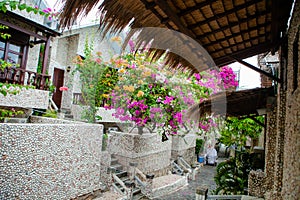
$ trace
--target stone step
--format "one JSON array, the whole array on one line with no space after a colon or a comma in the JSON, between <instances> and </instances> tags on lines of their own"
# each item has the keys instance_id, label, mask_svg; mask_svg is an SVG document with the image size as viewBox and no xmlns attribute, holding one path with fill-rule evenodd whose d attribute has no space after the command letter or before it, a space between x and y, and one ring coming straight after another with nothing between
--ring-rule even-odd
<instances>
[{"instance_id":1,"label":"stone step","mask_svg":"<svg viewBox=\"0 0 300 200\"><path fill-rule=\"evenodd\" d=\"M73 116L70 112L70 114L65 114L64 116L68 118L73 118Z\"/></svg>"},{"instance_id":2,"label":"stone step","mask_svg":"<svg viewBox=\"0 0 300 200\"><path fill-rule=\"evenodd\" d=\"M119 178L128 176L128 175L127 171L120 171L115 173L117 177L118 175Z\"/></svg>"},{"instance_id":3,"label":"stone step","mask_svg":"<svg viewBox=\"0 0 300 200\"><path fill-rule=\"evenodd\" d=\"M133 195L137 195L141 193L141 189L136 187L134 188L133 189Z\"/></svg>"},{"instance_id":4,"label":"stone step","mask_svg":"<svg viewBox=\"0 0 300 200\"><path fill-rule=\"evenodd\" d=\"M122 177L120 179L124 182L129 180L131 179L127 176Z\"/></svg>"},{"instance_id":5,"label":"stone step","mask_svg":"<svg viewBox=\"0 0 300 200\"><path fill-rule=\"evenodd\" d=\"M119 170L120 172L123 168L123 166L119 164L113 164L115 165L111 165L110 167L115 169L117 172Z\"/></svg>"},{"instance_id":6,"label":"stone step","mask_svg":"<svg viewBox=\"0 0 300 200\"><path fill-rule=\"evenodd\" d=\"M116 158L112 158L111 161L111 165L119 164L117 159Z\"/></svg>"},{"instance_id":7,"label":"stone step","mask_svg":"<svg viewBox=\"0 0 300 200\"><path fill-rule=\"evenodd\" d=\"M141 192L132 196L134 197L131 199L135 200L139 200L143 198L144 200L145 198L145 197ZM147 197L147 199L148 199L148 198Z\"/></svg>"}]
</instances>

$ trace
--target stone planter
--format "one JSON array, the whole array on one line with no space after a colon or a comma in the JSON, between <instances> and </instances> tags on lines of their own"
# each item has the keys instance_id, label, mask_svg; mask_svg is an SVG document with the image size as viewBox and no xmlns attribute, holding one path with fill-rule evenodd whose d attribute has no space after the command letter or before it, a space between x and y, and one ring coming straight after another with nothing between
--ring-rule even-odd
<instances>
[{"instance_id":1,"label":"stone planter","mask_svg":"<svg viewBox=\"0 0 300 200\"><path fill-rule=\"evenodd\" d=\"M1 106L12 107L27 108L46 109L48 108L49 100L49 91L40 90L34 89L27 89L23 88L19 94L15 95L7 94L7 96L2 96L4 95L0 94L0 104Z\"/></svg>"},{"instance_id":2,"label":"stone planter","mask_svg":"<svg viewBox=\"0 0 300 200\"><path fill-rule=\"evenodd\" d=\"M171 137L172 139L172 158L173 160L177 160L178 156L180 156L190 164L192 164L196 162L195 148L196 144L196 136L193 134L187 134L187 135L183 137L175 135Z\"/></svg>"},{"instance_id":3,"label":"stone planter","mask_svg":"<svg viewBox=\"0 0 300 200\"><path fill-rule=\"evenodd\" d=\"M119 163L126 169L124 170L130 171L130 167L129 163L137 163L137 167L145 174L154 174L156 177L164 175L170 170L171 148L171 142L170 140L163 142L161 136L156 133L148 133L138 134L137 129L131 133L118 132L114 131L110 132L108 146L108 151L112 154L117 158Z\"/></svg>"}]
</instances>

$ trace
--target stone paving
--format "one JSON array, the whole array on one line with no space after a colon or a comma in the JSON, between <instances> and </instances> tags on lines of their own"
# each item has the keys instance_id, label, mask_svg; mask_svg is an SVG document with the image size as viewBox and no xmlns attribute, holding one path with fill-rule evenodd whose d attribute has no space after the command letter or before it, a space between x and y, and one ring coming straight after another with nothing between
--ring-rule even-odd
<instances>
[{"instance_id":1,"label":"stone paving","mask_svg":"<svg viewBox=\"0 0 300 200\"><path fill-rule=\"evenodd\" d=\"M214 178L216 172L216 168L217 167L213 166L204 165L196 175L196 180L189 180L189 185L177 191L159 198L154 199L157 200L195 200L195 192L197 187L201 185L206 185L209 189L209 194L211 194L212 190L216 189L216 185L213 178Z\"/></svg>"}]
</instances>

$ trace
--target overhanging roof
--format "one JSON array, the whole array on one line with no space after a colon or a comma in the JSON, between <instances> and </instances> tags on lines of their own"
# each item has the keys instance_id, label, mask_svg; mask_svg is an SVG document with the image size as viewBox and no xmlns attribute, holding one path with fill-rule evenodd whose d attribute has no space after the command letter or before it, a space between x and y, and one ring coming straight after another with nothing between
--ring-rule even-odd
<instances>
[{"instance_id":1,"label":"overhanging roof","mask_svg":"<svg viewBox=\"0 0 300 200\"><path fill-rule=\"evenodd\" d=\"M5 13L1 12L1 14L3 14L7 16L12 19L16 19L21 22L25 23L31 26L36 28L37 32L39 31L47 35L49 35L55 37L61 35L61 33L56 30L54 30L46 26L31 20L30 19L15 13L10 11L8 11ZM12 26L14 28L19 26L17 24L4 21L1 19L0 18L0 23L1 23L8 26ZM38 33L33 33L33 35L36 35ZM27 34L31 35L30 33Z\"/></svg>"},{"instance_id":2,"label":"overhanging roof","mask_svg":"<svg viewBox=\"0 0 300 200\"><path fill-rule=\"evenodd\" d=\"M125 28L129 23L132 29L147 27L156 27L165 28L178 31L190 37L205 48L209 54L213 59L217 66L223 66L235 61L234 57L242 59L268 51L276 49L286 31L288 21L293 1L289 0L285 1L277 0L168 0L164 1L160 0L104 0L99 9L102 11L100 26L106 31L110 30L114 32L118 32ZM61 21L62 27L71 26L75 19L82 13L87 13L99 2L90 0L65 0ZM197 59L203 60L201 69L212 67L210 63L196 45L188 39L183 37L182 42L177 47L188 55L195 54ZM168 52L167 59L172 67L178 67L179 62L194 72L198 71L197 66L184 58L180 57L172 52ZM168 44L173 35L169 33L166 35L159 34L154 40L158 40L159 44L164 43ZM149 36L151 31L147 30L139 34L139 39L149 41L154 38ZM155 56L159 57L163 54L164 50L156 50Z\"/></svg>"},{"instance_id":3,"label":"overhanging roof","mask_svg":"<svg viewBox=\"0 0 300 200\"><path fill-rule=\"evenodd\" d=\"M267 101L268 97L274 97L274 87L269 88L258 88L246 90L236 91L226 91L224 95L224 93L217 94L212 96L208 99L204 101L199 104L200 117L204 117L207 115L215 114L216 115L234 116L236 117L252 115L258 115L257 109L267 108ZM226 106L226 113L224 113L224 106Z\"/></svg>"}]
</instances>

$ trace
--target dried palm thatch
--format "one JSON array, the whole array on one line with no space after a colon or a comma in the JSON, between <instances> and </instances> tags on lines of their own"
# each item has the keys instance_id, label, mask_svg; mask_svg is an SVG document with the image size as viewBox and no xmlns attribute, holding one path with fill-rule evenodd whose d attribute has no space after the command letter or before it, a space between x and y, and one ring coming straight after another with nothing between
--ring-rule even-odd
<instances>
[{"instance_id":1,"label":"dried palm thatch","mask_svg":"<svg viewBox=\"0 0 300 200\"><path fill-rule=\"evenodd\" d=\"M187 67L193 72L198 72L214 66L212 65L222 66L234 62L235 58L243 59L261 53L272 50L276 50L281 39L281 33L285 33L292 3L292 1L248 0L235 0L231 1L225 0L168 0L164 1L158 0L104 0L99 8L101 13L100 18L100 27L103 31L104 35L109 31L113 33L118 33L125 28L128 24L132 30L128 37L131 37L134 33L138 32L138 47L143 48L144 45L150 42L155 46L151 48L153 59L157 59L166 53L166 58L170 67L177 68ZM78 16L87 14L99 1L83 0L61 0L65 2L60 25L63 27L70 27ZM174 31L163 34L163 30L168 30L167 29ZM145 27L152 27L152 29L145 29ZM198 48L202 46L205 48Z\"/></svg>"}]
</instances>

